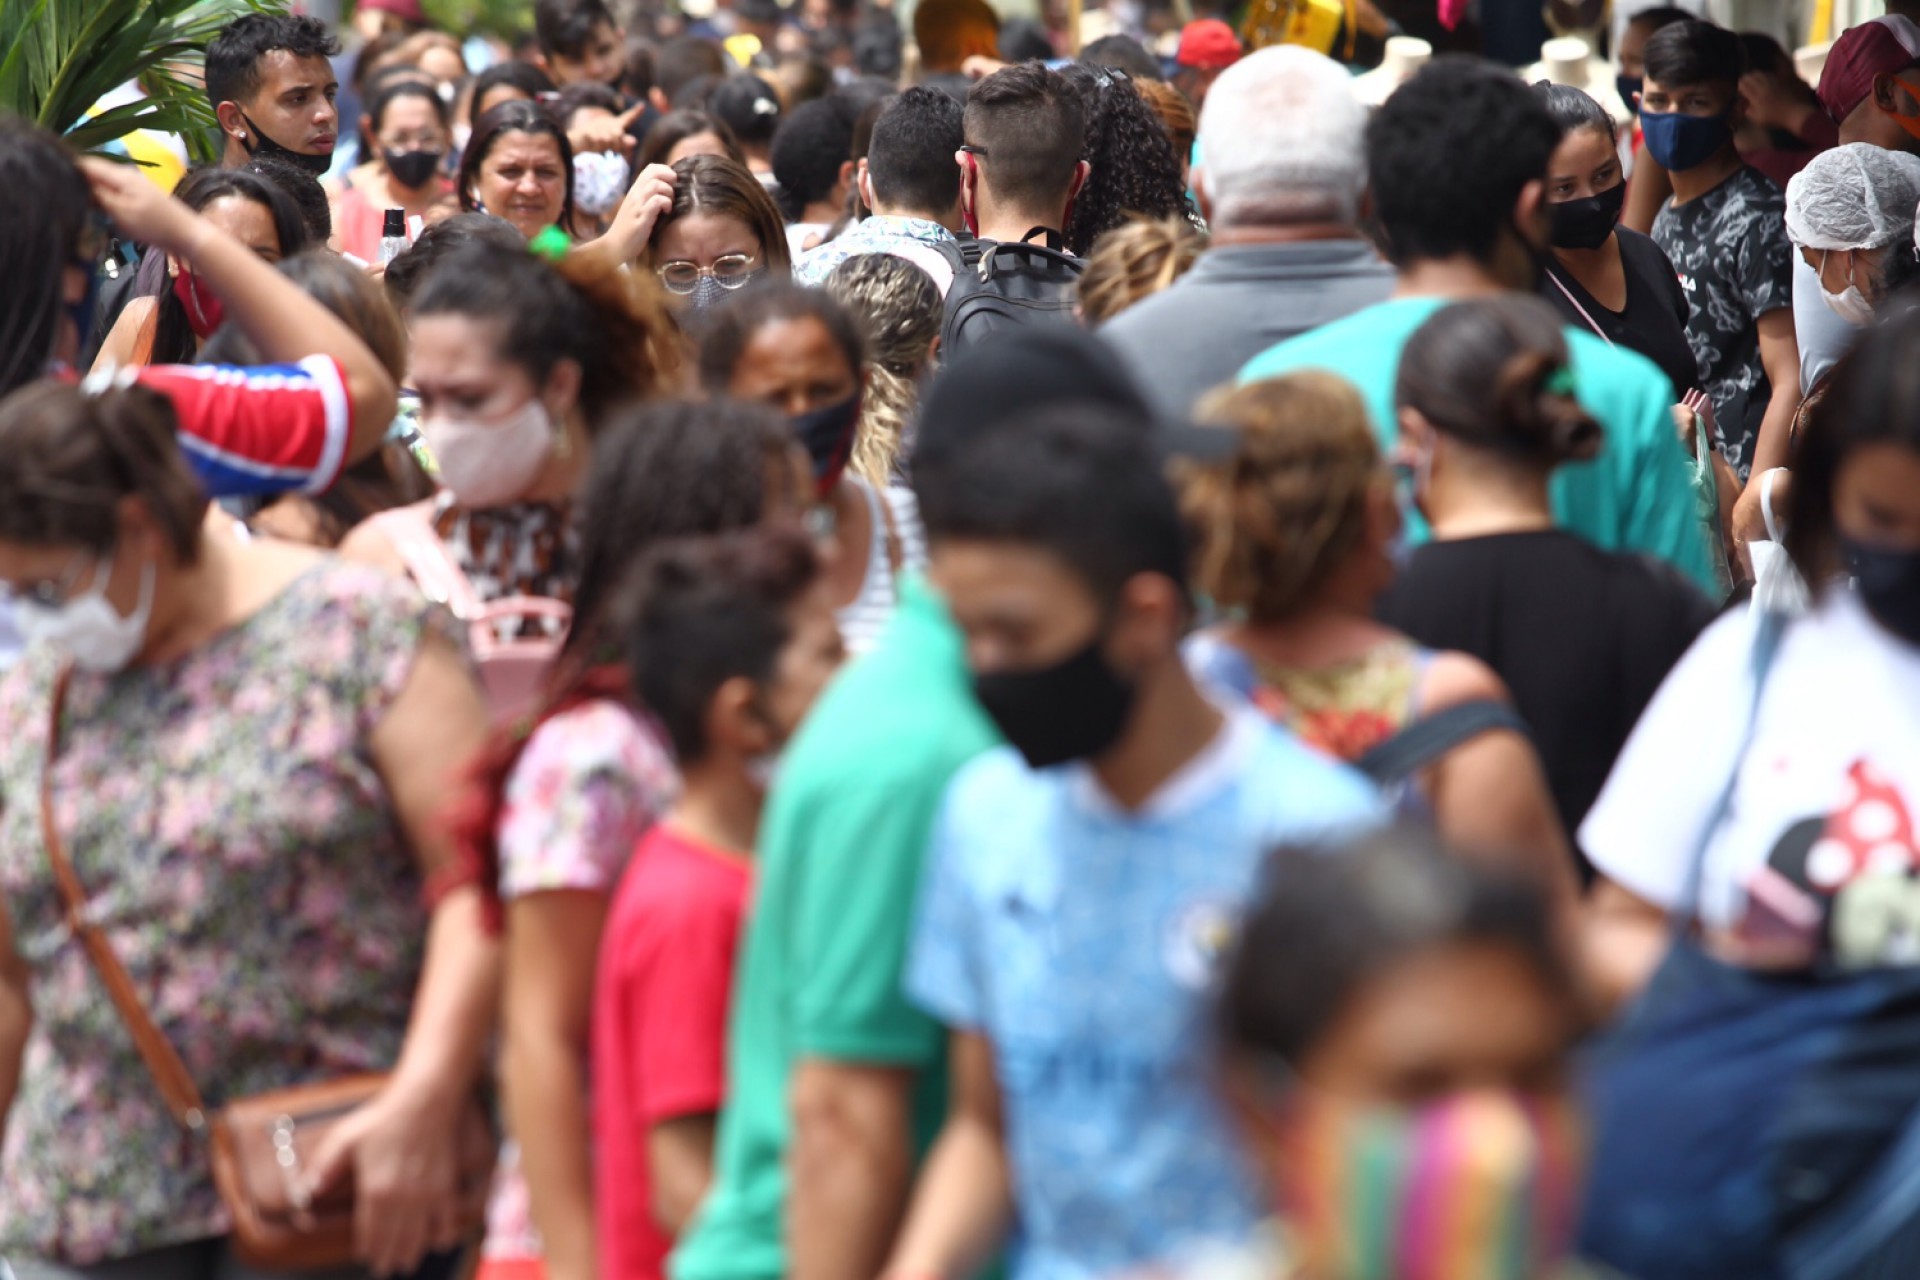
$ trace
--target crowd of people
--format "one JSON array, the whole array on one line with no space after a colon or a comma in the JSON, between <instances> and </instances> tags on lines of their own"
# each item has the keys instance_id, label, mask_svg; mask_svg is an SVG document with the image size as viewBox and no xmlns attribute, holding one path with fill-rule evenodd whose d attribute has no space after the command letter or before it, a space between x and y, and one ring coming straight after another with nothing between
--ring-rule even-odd
<instances>
[{"instance_id":1,"label":"crowd of people","mask_svg":"<svg viewBox=\"0 0 1920 1280\"><path fill-rule=\"evenodd\" d=\"M346 27L266 11L235 18L204 52L217 164L122 165L0 116L0 444L0 1269L5 1280L247 1280L275 1274L524 1280L1068 1280L1151 1275L1262 1280L1852 1280L1908 1274L1920 1252L1920 531L1920 25L1895 13L1844 31L1809 85L1775 41L1664 7L1614 15L1615 88L1526 78L1464 52L1388 75L1151 5L1112 6L1100 40L978 0L756 0L618 15L601 0L534 0L519 49L434 30L416 0L359 0ZM1344 52L1364 60L1397 20L1362 0ZM1466 25L1497 55L1514 34L1487 4Z\"/></svg>"}]
</instances>

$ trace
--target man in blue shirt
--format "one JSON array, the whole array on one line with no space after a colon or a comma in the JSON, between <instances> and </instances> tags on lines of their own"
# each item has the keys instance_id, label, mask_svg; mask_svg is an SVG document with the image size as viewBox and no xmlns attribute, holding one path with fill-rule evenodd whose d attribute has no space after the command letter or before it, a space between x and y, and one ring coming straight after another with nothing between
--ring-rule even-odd
<instances>
[{"instance_id":1,"label":"man in blue shirt","mask_svg":"<svg viewBox=\"0 0 1920 1280\"><path fill-rule=\"evenodd\" d=\"M1383 450L1391 451L1399 435L1392 401L1401 350L1412 333L1444 304L1503 291L1536 292L1550 236L1544 179L1561 131L1538 98L1514 74L1479 60L1443 57L1423 69L1376 111L1366 130L1366 149L1376 223L1399 275L1394 298L1279 344L1253 359L1240 374L1243 383L1313 367L1348 377L1367 400ZM1716 598L1725 593L1710 557L1705 520L1695 502L1688 459L1674 424L1675 390L1652 362L1582 329L1566 329L1581 402L1606 429L1599 457L1557 470L1550 483L1558 522L1603 548L1648 553L1674 564ZM1407 535L1424 542L1426 523L1410 511Z\"/></svg>"},{"instance_id":2,"label":"man in blue shirt","mask_svg":"<svg viewBox=\"0 0 1920 1280\"><path fill-rule=\"evenodd\" d=\"M997 422L932 468L915 464L936 579L966 637L975 695L1010 744L980 757L956 776L937 821L907 980L908 994L952 1029L953 1102L887 1275L966 1277L1018 1228L1014 1280L1072 1280L1120 1274L1248 1238L1264 1213L1214 1092L1207 1015L1216 969L1259 882L1265 853L1281 841L1311 841L1380 817L1371 786L1247 709L1228 712L1207 699L1183 665L1179 643L1191 617L1180 514L1145 433L1108 413L1077 406Z\"/></svg>"}]
</instances>

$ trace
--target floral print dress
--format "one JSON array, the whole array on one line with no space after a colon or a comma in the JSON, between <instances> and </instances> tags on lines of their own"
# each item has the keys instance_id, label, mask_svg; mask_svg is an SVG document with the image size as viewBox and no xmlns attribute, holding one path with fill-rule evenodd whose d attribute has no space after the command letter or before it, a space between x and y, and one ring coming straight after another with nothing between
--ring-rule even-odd
<instances>
[{"instance_id":1,"label":"floral print dress","mask_svg":"<svg viewBox=\"0 0 1920 1280\"><path fill-rule=\"evenodd\" d=\"M420 878L369 750L370 737L401 690L429 630L452 636L451 623L406 584L376 571L323 561L255 613L178 661L105 675L74 673L52 773L53 814L98 923L211 1106L236 1096L392 1066L398 1056L423 958L427 920ZM204 1140L177 1127L65 917L41 836L39 798L55 660L36 650L0 680L0 888L28 974L35 1018L0 1160L0 1249L80 1266L226 1233L230 1226L211 1182Z\"/></svg>"}]
</instances>

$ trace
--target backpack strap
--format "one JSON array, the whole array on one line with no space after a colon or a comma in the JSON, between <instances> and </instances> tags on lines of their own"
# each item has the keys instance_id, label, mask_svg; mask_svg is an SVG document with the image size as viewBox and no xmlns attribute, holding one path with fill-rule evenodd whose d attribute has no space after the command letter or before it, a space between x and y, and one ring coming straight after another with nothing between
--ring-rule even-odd
<instances>
[{"instance_id":1,"label":"backpack strap","mask_svg":"<svg viewBox=\"0 0 1920 1280\"><path fill-rule=\"evenodd\" d=\"M1383 786L1403 780L1455 748L1483 734L1498 730L1509 730L1528 736L1527 726L1510 704L1492 699L1473 699L1454 705L1415 720L1359 758L1355 766L1376 783Z\"/></svg>"},{"instance_id":2,"label":"backpack strap","mask_svg":"<svg viewBox=\"0 0 1920 1280\"><path fill-rule=\"evenodd\" d=\"M431 600L445 605L462 621L471 622L481 614L482 602L445 542L434 527L431 516L433 504L431 500L377 513L369 520L391 543L421 590Z\"/></svg>"}]
</instances>

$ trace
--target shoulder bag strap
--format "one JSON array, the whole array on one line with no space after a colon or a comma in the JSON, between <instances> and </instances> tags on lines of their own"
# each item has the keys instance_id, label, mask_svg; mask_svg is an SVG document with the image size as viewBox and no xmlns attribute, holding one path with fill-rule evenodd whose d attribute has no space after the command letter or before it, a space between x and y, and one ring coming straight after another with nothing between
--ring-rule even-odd
<instances>
[{"instance_id":1,"label":"shoulder bag strap","mask_svg":"<svg viewBox=\"0 0 1920 1280\"><path fill-rule=\"evenodd\" d=\"M1359 770L1381 786L1404 779L1451 750L1487 732L1505 729L1528 736L1527 726L1510 704L1492 699L1472 699L1422 717L1362 755L1354 764Z\"/></svg>"},{"instance_id":2,"label":"shoulder bag strap","mask_svg":"<svg viewBox=\"0 0 1920 1280\"><path fill-rule=\"evenodd\" d=\"M146 1011L133 982L103 933L86 916L87 896L67 856L55 821L52 793L52 772L57 753L60 723L72 667L63 667L54 684L41 783L40 803L43 840L71 930L87 954L174 1119L185 1129L198 1134L206 1124L203 1100L182 1060Z\"/></svg>"},{"instance_id":3,"label":"shoulder bag strap","mask_svg":"<svg viewBox=\"0 0 1920 1280\"><path fill-rule=\"evenodd\" d=\"M1544 272L1548 278L1580 315L1590 329L1610 347L1615 345L1613 341L1594 319L1573 293L1550 267Z\"/></svg>"}]
</instances>

